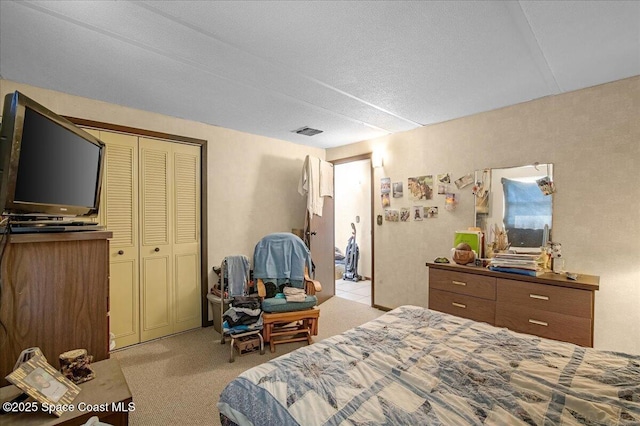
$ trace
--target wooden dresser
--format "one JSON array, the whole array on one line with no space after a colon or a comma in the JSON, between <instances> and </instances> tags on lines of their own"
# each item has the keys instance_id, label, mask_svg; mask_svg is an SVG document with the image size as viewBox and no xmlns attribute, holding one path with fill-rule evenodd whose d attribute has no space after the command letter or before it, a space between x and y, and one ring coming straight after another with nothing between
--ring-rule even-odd
<instances>
[{"instance_id":1,"label":"wooden dresser","mask_svg":"<svg viewBox=\"0 0 640 426\"><path fill-rule=\"evenodd\" d=\"M599 289L599 276L579 275L577 281L569 280L563 275L549 273L536 277L491 271L485 268L452 264L427 263L429 270L429 308L435 310L483 322L521 332L589 347L593 347L594 313L595 291Z\"/></svg>"},{"instance_id":2,"label":"wooden dresser","mask_svg":"<svg viewBox=\"0 0 640 426\"><path fill-rule=\"evenodd\" d=\"M70 350L84 348L92 355L95 362L109 358L109 325L108 321L109 273L109 240L113 233L106 231L86 231L82 232L50 232L10 235L1 264L2 293L0 303L0 320L3 326L0 332L0 387L9 384L4 377L11 372L22 350L36 346L40 348L50 364L59 369L59 354Z\"/></svg>"}]
</instances>

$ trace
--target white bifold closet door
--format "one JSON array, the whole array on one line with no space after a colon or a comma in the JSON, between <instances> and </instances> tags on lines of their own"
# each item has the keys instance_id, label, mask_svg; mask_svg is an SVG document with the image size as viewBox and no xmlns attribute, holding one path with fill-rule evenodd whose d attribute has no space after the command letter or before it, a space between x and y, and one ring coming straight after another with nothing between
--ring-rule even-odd
<instances>
[{"instance_id":1,"label":"white bifold closet door","mask_svg":"<svg viewBox=\"0 0 640 426\"><path fill-rule=\"evenodd\" d=\"M111 241L110 314L110 327L116 338L116 347L122 347L201 326L200 276L200 147L186 144L101 131L99 137L107 146L107 152L102 194L101 221L115 235Z\"/></svg>"},{"instance_id":2,"label":"white bifold closet door","mask_svg":"<svg viewBox=\"0 0 640 426\"><path fill-rule=\"evenodd\" d=\"M100 212L100 221L113 235L110 244L110 331L116 336L116 347L123 347L140 342L139 317L140 313L139 278L139 235L138 196L138 138L134 136L101 131L99 137L106 145L106 155Z\"/></svg>"},{"instance_id":3,"label":"white bifold closet door","mask_svg":"<svg viewBox=\"0 0 640 426\"><path fill-rule=\"evenodd\" d=\"M200 237L199 233L200 205L200 147L139 138L140 192L141 328L141 342L200 326L200 287L199 270L200 260L199 251Z\"/></svg>"}]
</instances>

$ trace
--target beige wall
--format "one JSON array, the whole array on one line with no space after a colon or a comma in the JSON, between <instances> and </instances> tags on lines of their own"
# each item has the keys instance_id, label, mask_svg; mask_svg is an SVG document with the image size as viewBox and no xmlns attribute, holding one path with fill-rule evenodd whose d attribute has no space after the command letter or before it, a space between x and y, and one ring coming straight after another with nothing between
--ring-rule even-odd
<instances>
[{"instance_id":1,"label":"beige wall","mask_svg":"<svg viewBox=\"0 0 640 426\"><path fill-rule=\"evenodd\" d=\"M243 254L252 257L255 244L263 236L272 232L282 232L304 227L305 199L296 191L305 155L309 155L324 158L324 150L244 133L196 122L133 109L16 83L6 80L0 80L0 92L3 100L5 94L18 90L58 114L207 140L208 146L208 258L209 284L213 284L212 266L219 265L225 255Z\"/></svg>"},{"instance_id":2,"label":"beige wall","mask_svg":"<svg viewBox=\"0 0 640 426\"><path fill-rule=\"evenodd\" d=\"M384 168L374 170L374 200L380 198L379 179L383 177L404 181L411 176L451 172L454 179L478 169L550 162L554 164L554 178L557 188L554 200L554 239L562 244L567 270L600 276L600 290L596 293L595 316L595 347L640 354L640 76L561 95L554 96L381 138L327 150L327 161L378 150L384 152ZM390 308L405 304L428 305L428 288L426 262L449 253L454 231L473 225L473 200L469 187L460 191L452 187L461 199L455 212L443 211L444 200L439 199L440 213L438 219L406 223L385 223L375 229L375 303ZM380 203L375 202L375 215L383 213Z\"/></svg>"}]
</instances>

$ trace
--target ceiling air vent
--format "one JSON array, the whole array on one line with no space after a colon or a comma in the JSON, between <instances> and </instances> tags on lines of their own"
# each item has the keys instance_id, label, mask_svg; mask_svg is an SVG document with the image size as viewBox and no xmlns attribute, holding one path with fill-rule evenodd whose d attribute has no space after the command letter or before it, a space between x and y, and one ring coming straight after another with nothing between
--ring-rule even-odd
<instances>
[{"instance_id":1,"label":"ceiling air vent","mask_svg":"<svg viewBox=\"0 0 640 426\"><path fill-rule=\"evenodd\" d=\"M306 126L292 131L294 133L307 136L312 136L323 132L322 130L314 129Z\"/></svg>"}]
</instances>

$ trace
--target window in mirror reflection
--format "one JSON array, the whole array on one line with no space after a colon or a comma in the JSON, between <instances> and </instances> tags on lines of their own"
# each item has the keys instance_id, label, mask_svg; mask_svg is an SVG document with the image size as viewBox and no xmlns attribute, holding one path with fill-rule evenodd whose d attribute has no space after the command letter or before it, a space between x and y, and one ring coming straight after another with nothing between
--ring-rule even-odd
<instances>
[{"instance_id":1,"label":"window in mirror reflection","mask_svg":"<svg viewBox=\"0 0 640 426\"><path fill-rule=\"evenodd\" d=\"M544 185L539 185L536 181L545 178L549 183L553 182L553 164L536 164L524 166L516 167L485 169L476 171L476 185L475 226L481 228L485 233L486 242L491 243L495 237L495 227L501 230L507 231L507 238L511 248L520 251L538 251L545 243L545 237L551 238L553 194L547 195L543 192ZM545 226L547 231L545 235Z\"/></svg>"},{"instance_id":2,"label":"window in mirror reflection","mask_svg":"<svg viewBox=\"0 0 640 426\"><path fill-rule=\"evenodd\" d=\"M505 200L503 221L508 239L512 244L512 248L527 247L539 247L544 238L545 225L551 226L552 212L552 197L544 195L535 181L521 181L503 178L501 182Z\"/></svg>"}]
</instances>

